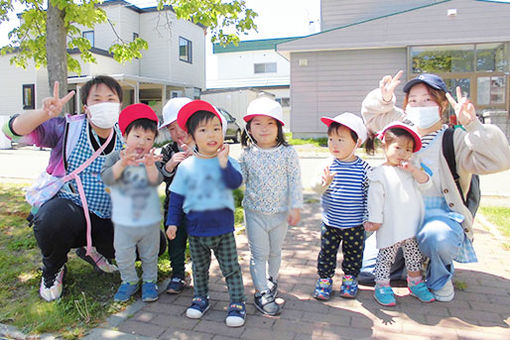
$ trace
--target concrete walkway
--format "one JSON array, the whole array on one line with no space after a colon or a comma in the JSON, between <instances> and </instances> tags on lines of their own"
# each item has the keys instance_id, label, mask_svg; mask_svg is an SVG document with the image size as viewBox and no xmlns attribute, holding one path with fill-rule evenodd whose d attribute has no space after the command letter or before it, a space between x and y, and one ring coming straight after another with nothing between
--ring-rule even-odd
<instances>
[{"instance_id":1,"label":"concrete walkway","mask_svg":"<svg viewBox=\"0 0 510 340\"><path fill-rule=\"evenodd\" d=\"M369 338L388 339L510 339L510 264L508 260L510 253L485 227L478 223L475 228L475 246L480 262L475 264L457 265L454 281L457 287L455 301L448 303L437 302L425 304L408 295L407 288L395 288L398 304L394 307L382 307L373 300L373 287L361 286L360 294L353 300L347 300L335 295L329 302L319 302L311 297L316 277L316 260L319 248L319 234L320 208L315 198L309 195L301 224L289 230L283 252L279 294L286 301L282 314L278 317L264 317L253 307L253 288L249 271L249 251L244 231L238 232L236 236L246 289L247 301L247 320L245 326L240 328L228 328L224 322L228 300L227 290L216 262L211 266L210 293L212 308L199 320L188 319L184 314L191 301L192 289L187 289L180 295L161 294L157 302L147 304L139 301L124 313L110 318L108 323L92 331L85 339L228 339L232 338L257 339L361 339ZM338 268L333 289L338 292L342 273Z\"/></svg>"}]
</instances>

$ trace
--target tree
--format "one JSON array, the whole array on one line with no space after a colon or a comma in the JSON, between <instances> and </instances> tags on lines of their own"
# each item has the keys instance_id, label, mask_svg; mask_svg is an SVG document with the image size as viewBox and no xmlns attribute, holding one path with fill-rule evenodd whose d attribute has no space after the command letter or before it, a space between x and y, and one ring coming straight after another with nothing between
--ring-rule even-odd
<instances>
[{"instance_id":1,"label":"tree","mask_svg":"<svg viewBox=\"0 0 510 340\"><path fill-rule=\"evenodd\" d=\"M68 53L68 49L78 49L82 62L97 62L94 56L90 51L91 45L88 39L82 37L79 25L92 28L97 24L107 21L106 13L99 5L103 0L48 0L48 6L44 0L0 0L0 24L8 19L7 14L14 11L14 3L21 4L25 9L21 15L22 22L20 26L12 30L9 34L10 44L4 47L0 51L4 55L10 52L17 51L10 59L11 63L21 67L26 68L28 60L33 60L37 68L43 66L47 67L49 84L51 89L55 81L60 81L60 96L67 94L67 81L68 71L81 73L80 63ZM244 0L157 0L158 10L168 9L169 5L175 13L178 19L185 19L208 27L212 35L212 41L225 45L231 43L237 44L239 40L239 34L256 28L254 18L258 15L252 10L247 8ZM149 48L147 42L141 38L137 38L133 41L126 42L120 39L109 48L115 60L122 63L133 59L142 57L141 50ZM230 29L234 33L226 33Z\"/></svg>"}]
</instances>

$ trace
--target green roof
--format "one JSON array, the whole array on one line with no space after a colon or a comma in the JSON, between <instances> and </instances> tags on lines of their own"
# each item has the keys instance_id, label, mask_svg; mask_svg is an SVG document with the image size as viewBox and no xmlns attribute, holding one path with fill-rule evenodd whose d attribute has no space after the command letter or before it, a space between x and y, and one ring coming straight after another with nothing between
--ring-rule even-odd
<instances>
[{"instance_id":1,"label":"green roof","mask_svg":"<svg viewBox=\"0 0 510 340\"><path fill-rule=\"evenodd\" d=\"M290 38L284 38L268 39L254 40L240 41L238 45L230 44L224 47L221 46L217 43L213 44L213 54L222 53L243 52L247 51L264 50L275 50L277 44L289 41L296 39L303 38L301 37L292 37Z\"/></svg>"}]
</instances>

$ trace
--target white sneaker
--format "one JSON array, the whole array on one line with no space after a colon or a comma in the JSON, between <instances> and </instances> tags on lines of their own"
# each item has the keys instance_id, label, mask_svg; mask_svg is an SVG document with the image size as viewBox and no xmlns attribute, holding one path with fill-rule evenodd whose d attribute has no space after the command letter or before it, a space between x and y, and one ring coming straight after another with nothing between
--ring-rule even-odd
<instances>
[{"instance_id":1,"label":"white sneaker","mask_svg":"<svg viewBox=\"0 0 510 340\"><path fill-rule=\"evenodd\" d=\"M449 279L443 287L437 290L431 290L436 300L436 301L445 302L449 302L453 300L454 298L455 293L453 284L451 279Z\"/></svg>"},{"instance_id":2,"label":"white sneaker","mask_svg":"<svg viewBox=\"0 0 510 340\"><path fill-rule=\"evenodd\" d=\"M52 301L58 299L62 295L63 289L63 281L66 270L65 264L53 277L49 278L42 277L41 281L40 290L40 296L46 301Z\"/></svg>"}]
</instances>

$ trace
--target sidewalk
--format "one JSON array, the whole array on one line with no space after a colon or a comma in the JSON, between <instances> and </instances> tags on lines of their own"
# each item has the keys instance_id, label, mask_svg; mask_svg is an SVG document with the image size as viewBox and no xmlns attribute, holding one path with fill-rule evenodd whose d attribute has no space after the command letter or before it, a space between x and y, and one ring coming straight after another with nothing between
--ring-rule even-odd
<instances>
[{"instance_id":1,"label":"sidewalk","mask_svg":"<svg viewBox=\"0 0 510 340\"><path fill-rule=\"evenodd\" d=\"M216 262L212 261L210 284L211 309L199 320L188 319L184 314L191 301L192 289L187 289L180 295L161 294L159 301L148 304L138 301L122 314L111 317L102 327L94 329L85 339L226 339L234 338L257 339L362 339L368 338L387 339L510 339L510 264L506 259L510 258L510 250L505 250L500 242L480 224L475 225L475 246L480 262L467 265L457 264L454 282L464 290L457 289L455 300L449 303L436 302L425 304L408 295L407 288L395 288L398 303L396 307L382 307L373 300L373 287L361 286L360 294L353 300L347 300L334 295L329 302L319 302L311 297L316 278L316 260L319 248L320 206L315 200L305 206L300 225L290 229L284 245L279 294L287 302L280 317L263 317L253 306L253 288L249 271L249 251L244 231L236 235L247 298L247 318L245 326L240 328L228 328L224 322L228 300L227 290ZM337 268L333 290L338 291L342 272Z\"/></svg>"}]
</instances>

